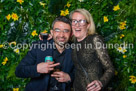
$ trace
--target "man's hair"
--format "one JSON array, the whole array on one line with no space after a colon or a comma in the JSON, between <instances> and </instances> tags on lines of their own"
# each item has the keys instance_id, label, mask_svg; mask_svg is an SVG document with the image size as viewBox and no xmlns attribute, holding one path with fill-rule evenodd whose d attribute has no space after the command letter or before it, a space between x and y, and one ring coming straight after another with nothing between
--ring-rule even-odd
<instances>
[{"instance_id":1,"label":"man's hair","mask_svg":"<svg viewBox=\"0 0 136 91\"><path fill-rule=\"evenodd\" d=\"M72 30L71 24L71 20L68 18L64 16L60 16L56 18L53 22L51 28L52 26L52 30L53 28L55 23L58 22L63 22L70 25L70 26Z\"/></svg>"}]
</instances>

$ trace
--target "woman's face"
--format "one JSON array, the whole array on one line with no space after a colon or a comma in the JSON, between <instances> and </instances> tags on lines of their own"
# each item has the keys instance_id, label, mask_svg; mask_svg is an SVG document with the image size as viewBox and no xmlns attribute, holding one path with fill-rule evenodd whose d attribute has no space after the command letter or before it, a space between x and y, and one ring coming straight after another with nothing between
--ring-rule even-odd
<instances>
[{"instance_id":1,"label":"woman's face","mask_svg":"<svg viewBox=\"0 0 136 91\"><path fill-rule=\"evenodd\" d=\"M90 25L91 24L88 24L84 16L78 12L74 12L76 13L73 13L72 18L72 28L73 34L77 39L77 41L81 41L87 36L87 32Z\"/></svg>"}]
</instances>

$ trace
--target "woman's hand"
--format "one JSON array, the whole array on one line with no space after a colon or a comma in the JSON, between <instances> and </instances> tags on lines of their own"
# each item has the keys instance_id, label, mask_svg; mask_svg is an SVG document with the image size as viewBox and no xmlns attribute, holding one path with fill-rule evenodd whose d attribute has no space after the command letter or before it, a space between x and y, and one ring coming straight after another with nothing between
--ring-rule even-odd
<instances>
[{"instance_id":1,"label":"woman's hand","mask_svg":"<svg viewBox=\"0 0 136 91\"><path fill-rule=\"evenodd\" d=\"M99 80L95 80L89 84L88 85L86 89L88 90L86 91L100 91L102 88L102 84Z\"/></svg>"}]
</instances>

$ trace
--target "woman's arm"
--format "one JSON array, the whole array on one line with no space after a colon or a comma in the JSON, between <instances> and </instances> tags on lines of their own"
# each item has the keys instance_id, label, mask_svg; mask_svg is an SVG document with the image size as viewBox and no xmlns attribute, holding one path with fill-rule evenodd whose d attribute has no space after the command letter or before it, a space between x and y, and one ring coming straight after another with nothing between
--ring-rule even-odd
<instances>
[{"instance_id":1,"label":"woman's arm","mask_svg":"<svg viewBox=\"0 0 136 91\"><path fill-rule=\"evenodd\" d=\"M104 69L104 73L102 77L101 76L100 80L104 88L106 86L114 74L114 68L111 61L107 51L107 48L104 48L104 43L101 36L97 35L93 38L93 43L97 54L99 59L100 59L100 61Z\"/></svg>"}]
</instances>

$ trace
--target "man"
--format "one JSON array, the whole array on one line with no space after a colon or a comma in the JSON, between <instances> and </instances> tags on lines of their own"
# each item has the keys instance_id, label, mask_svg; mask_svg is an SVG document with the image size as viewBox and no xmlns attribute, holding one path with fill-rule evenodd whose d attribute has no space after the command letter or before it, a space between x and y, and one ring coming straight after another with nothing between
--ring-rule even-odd
<instances>
[{"instance_id":1,"label":"man","mask_svg":"<svg viewBox=\"0 0 136 91\"><path fill-rule=\"evenodd\" d=\"M69 40L72 31L71 28L71 21L65 17L61 17L63 16L56 18L53 22L52 26L51 35L53 36L53 40L45 41L39 41L33 44L49 44L49 43L53 45L54 43L55 47L56 48L52 47L51 46L44 51L40 50L42 49L38 47L33 47L31 51L28 52L28 53L20 63L17 67L15 73L17 77L26 78L31 78L30 82L27 85L25 89L25 91L53 91L57 90L62 91L70 91L71 89L71 82L73 81L74 77L73 73L74 69L74 67L71 58L71 49L65 49L64 46ZM46 56L52 56L53 58L53 60L57 63L51 62L44 62L44 60ZM61 71L57 72L53 72L53 71L55 67L59 67Z\"/></svg>"}]
</instances>

